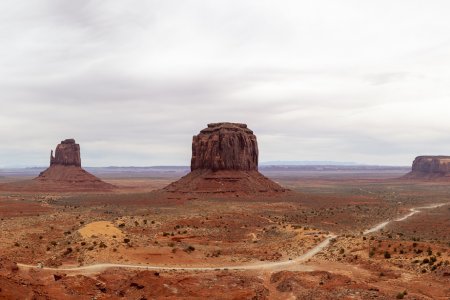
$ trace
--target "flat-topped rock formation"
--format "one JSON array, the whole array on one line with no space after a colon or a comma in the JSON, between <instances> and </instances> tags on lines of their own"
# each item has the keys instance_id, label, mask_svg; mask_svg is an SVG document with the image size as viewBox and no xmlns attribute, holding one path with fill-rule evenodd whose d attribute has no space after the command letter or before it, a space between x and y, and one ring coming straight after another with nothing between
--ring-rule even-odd
<instances>
[{"instance_id":1,"label":"flat-topped rock formation","mask_svg":"<svg viewBox=\"0 0 450 300\"><path fill-rule=\"evenodd\" d=\"M50 167L44 171L36 178L34 180L48 185L49 186L56 186L61 185L63 189L65 188L88 189L111 189L113 186L100 180L100 179L81 168L81 161L80 148L79 144L76 144L74 139L66 139L56 146L55 157L52 150L50 157Z\"/></svg>"},{"instance_id":2,"label":"flat-topped rock formation","mask_svg":"<svg viewBox=\"0 0 450 300\"><path fill-rule=\"evenodd\" d=\"M50 166L37 177L29 181L11 183L0 186L0 189L7 190L40 191L100 191L113 189L114 186L103 181L84 170L81 166L80 146L76 143L74 139L66 139L57 145L54 155L52 150L50 156Z\"/></svg>"},{"instance_id":3,"label":"flat-topped rock formation","mask_svg":"<svg viewBox=\"0 0 450 300\"><path fill-rule=\"evenodd\" d=\"M212 123L206 128L201 130L199 134L193 137L192 148L191 171L199 169L209 169L214 171L223 170L242 170L249 171L258 169L258 149L256 137L250 129L248 129L246 124L232 123Z\"/></svg>"},{"instance_id":4,"label":"flat-topped rock formation","mask_svg":"<svg viewBox=\"0 0 450 300\"><path fill-rule=\"evenodd\" d=\"M81 167L81 163L80 148L79 144L76 144L74 139L66 139L57 145L55 152L55 156L53 156L53 150L51 150L50 161L50 166L54 165L73 166Z\"/></svg>"},{"instance_id":5,"label":"flat-topped rock formation","mask_svg":"<svg viewBox=\"0 0 450 300\"><path fill-rule=\"evenodd\" d=\"M404 178L415 179L413 178L421 179L419 178L428 179L450 179L450 156L419 156L415 158L412 167L412 171L404 176Z\"/></svg>"},{"instance_id":6,"label":"flat-topped rock formation","mask_svg":"<svg viewBox=\"0 0 450 300\"><path fill-rule=\"evenodd\" d=\"M256 137L246 124L222 122L224 123L211 123L197 135L193 137L192 146L191 172L177 181L167 186L164 190L170 192L187 193L224 194L222 193L241 195L239 194L272 193L283 192L287 190L258 172L258 147Z\"/></svg>"}]
</instances>

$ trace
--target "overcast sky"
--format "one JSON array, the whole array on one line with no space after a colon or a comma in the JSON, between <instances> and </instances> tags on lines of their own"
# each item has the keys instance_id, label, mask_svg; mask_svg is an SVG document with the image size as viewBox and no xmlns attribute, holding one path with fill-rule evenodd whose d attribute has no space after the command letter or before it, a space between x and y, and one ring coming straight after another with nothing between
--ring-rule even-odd
<instances>
[{"instance_id":1,"label":"overcast sky","mask_svg":"<svg viewBox=\"0 0 450 300\"><path fill-rule=\"evenodd\" d=\"M49 152L63 139L73 137L81 144L83 166L108 166L189 165L192 136L211 122L230 121L247 123L257 136L260 150L260 161L285 160L322 160L351 161L370 164L409 165L417 154L450 154L450 1L379 0L375 1L349 0L281 1L248 0L158 1L19 0L0 2L0 167L48 165Z\"/></svg>"}]
</instances>

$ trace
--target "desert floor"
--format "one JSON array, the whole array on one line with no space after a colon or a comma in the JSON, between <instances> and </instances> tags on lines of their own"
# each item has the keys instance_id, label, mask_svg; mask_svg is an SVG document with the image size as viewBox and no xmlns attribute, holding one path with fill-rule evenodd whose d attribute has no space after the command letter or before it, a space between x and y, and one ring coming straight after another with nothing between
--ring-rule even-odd
<instances>
[{"instance_id":1,"label":"desert floor","mask_svg":"<svg viewBox=\"0 0 450 300\"><path fill-rule=\"evenodd\" d=\"M209 194L205 195L164 193L158 190L179 177L167 175L115 173L101 178L119 188L106 192L56 192L0 190L0 299L7 299L263 299L425 299L450 299L450 183L409 181L395 179L403 174L392 171L334 171L330 172L272 171L264 174L292 191L275 195ZM0 182L27 180L32 177L4 174Z\"/></svg>"}]
</instances>

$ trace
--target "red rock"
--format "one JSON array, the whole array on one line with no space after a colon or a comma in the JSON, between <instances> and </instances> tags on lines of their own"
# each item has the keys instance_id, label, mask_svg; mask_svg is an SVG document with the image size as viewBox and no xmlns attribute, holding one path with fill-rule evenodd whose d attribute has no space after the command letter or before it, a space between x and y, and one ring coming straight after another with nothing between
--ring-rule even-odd
<instances>
[{"instance_id":1,"label":"red rock","mask_svg":"<svg viewBox=\"0 0 450 300\"><path fill-rule=\"evenodd\" d=\"M208 128L204 129L197 135L193 137L192 148L191 171L199 169L207 169L215 171L220 170L257 170L258 166L258 149L256 137L250 129L248 129L246 124L232 123L213 123L208 125Z\"/></svg>"},{"instance_id":2,"label":"red rock","mask_svg":"<svg viewBox=\"0 0 450 300\"><path fill-rule=\"evenodd\" d=\"M218 194L233 194L236 196L263 193L284 192L286 190L258 172L258 148L256 136L253 133L245 124L233 123L214 123L208 124L208 128L204 129L197 135L193 137L192 146L191 172L179 180L166 187L165 191L184 194L188 193L205 194L211 193Z\"/></svg>"},{"instance_id":3,"label":"red rock","mask_svg":"<svg viewBox=\"0 0 450 300\"><path fill-rule=\"evenodd\" d=\"M53 149L51 152L50 165L62 165L67 166L71 165L81 167L80 147L79 144L76 144L74 139L67 139L61 142L61 144L57 145L55 152L55 156L53 156Z\"/></svg>"},{"instance_id":4,"label":"red rock","mask_svg":"<svg viewBox=\"0 0 450 300\"><path fill-rule=\"evenodd\" d=\"M405 176L405 178L418 178L435 179L450 177L450 156L419 156L415 158L412 167L412 171Z\"/></svg>"},{"instance_id":5,"label":"red rock","mask_svg":"<svg viewBox=\"0 0 450 300\"><path fill-rule=\"evenodd\" d=\"M39 184L39 187L34 184L35 188L54 190L101 190L114 188L112 185L104 182L95 176L81 168L80 145L76 144L74 139L67 139L63 141L56 148L55 155L53 158L53 151L51 152L50 167L44 171L40 173L38 177L33 180L34 182Z\"/></svg>"}]
</instances>

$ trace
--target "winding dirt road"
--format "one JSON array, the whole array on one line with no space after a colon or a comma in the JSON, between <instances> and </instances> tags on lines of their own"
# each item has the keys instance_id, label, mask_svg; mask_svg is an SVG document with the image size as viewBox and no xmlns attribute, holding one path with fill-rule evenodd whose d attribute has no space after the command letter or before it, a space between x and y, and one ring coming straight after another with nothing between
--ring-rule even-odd
<instances>
[{"instance_id":1,"label":"winding dirt road","mask_svg":"<svg viewBox=\"0 0 450 300\"><path fill-rule=\"evenodd\" d=\"M337 235L329 235L326 239L307 252L294 259L276 262L267 262L263 263L229 266L207 267L197 267L163 266L130 264L103 263L74 267L59 267L55 268L51 267L45 267L38 265L33 265L17 263L18 267L24 269L39 269L55 271L75 272L79 273L94 272L99 272L111 268L141 269L144 270L172 270L195 271L210 271L233 270L259 270L276 269L293 265L306 261L314 256L330 245L332 239L336 239ZM392 222L399 222L404 221L410 217L420 212L424 209L429 209L436 208L450 204L448 203L443 203L420 207L411 208L409 213L399 218L393 220L389 220L376 225L362 233L366 235L380 230Z\"/></svg>"},{"instance_id":2,"label":"winding dirt road","mask_svg":"<svg viewBox=\"0 0 450 300\"><path fill-rule=\"evenodd\" d=\"M389 223L394 222L399 222L403 221L416 214L421 212L424 209L430 209L437 208L448 204L446 203L441 203L439 204L435 204L428 206L419 207L413 208L410 209L410 213L407 214L402 217L393 220L389 220L381 223L363 232L363 236L380 230L387 226Z\"/></svg>"}]
</instances>

